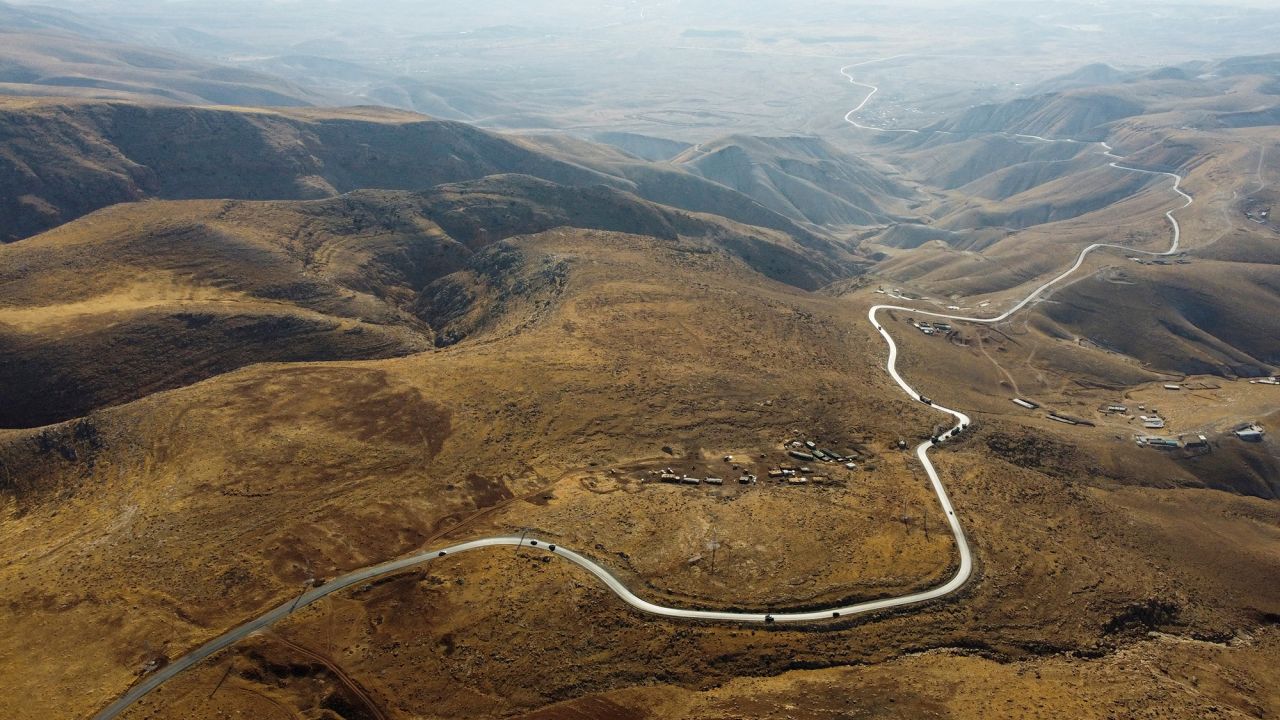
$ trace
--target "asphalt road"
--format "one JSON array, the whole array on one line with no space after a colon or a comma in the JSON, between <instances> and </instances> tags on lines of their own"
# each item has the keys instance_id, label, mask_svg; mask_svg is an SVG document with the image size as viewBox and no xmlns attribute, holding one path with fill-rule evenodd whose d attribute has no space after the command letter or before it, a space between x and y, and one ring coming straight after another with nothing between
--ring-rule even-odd
<instances>
[{"instance_id":1,"label":"asphalt road","mask_svg":"<svg viewBox=\"0 0 1280 720\"><path fill-rule=\"evenodd\" d=\"M520 546L552 553L585 569L628 605L642 612L667 618L756 624L775 623L808 623L856 615L924 602L950 594L965 584L972 572L972 553L961 525L940 478L927 453L936 445L926 440L914 450L938 498L954 538L960 560L955 574L945 583L928 590L895 597L816 610L777 613L700 610L659 605L639 597L602 566L572 550L526 536L501 536L478 539L415 554L354 571L317 587L221 635L152 673L94 716L94 720L112 720L132 704L183 671L263 628L333 593L349 587L451 555L500 546ZM1173 189L1186 203L1165 213L1173 229L1171 249L1162 252L1140 251L1118 245L1097 243L1084 248L1070 268L1042 285L1000 315L984 318L953 315L896 305L874 305L868 312L868 319L888 345L887 372L909 397L919 402L921 396L897 371L898 347L877 316L880 310L895 310L972 323L998 323L1040 298L1043 293L1079 270L1090 253L1105 247L1156 256L1176 254L1180 244L1180 227L1172 212L1192 204L1193 198L1181 190L1181 175L1129 167L1112 162L1110 166L1123 170L1171 177L1174 181ZM955 419L952 430L967 428L971 419L963 412L932 403L930 407ZM840 71L854 84L870 88L871 92L845 119L851 124L863 128L849 117L864 107L878 88L855 81L845 70L877 60L843 67ZM1105 155L1118 159L1106 143L1100 143ZM1043 142L1063 142L1033 136L1020 136Z\"/></svg>"}]
</instances>

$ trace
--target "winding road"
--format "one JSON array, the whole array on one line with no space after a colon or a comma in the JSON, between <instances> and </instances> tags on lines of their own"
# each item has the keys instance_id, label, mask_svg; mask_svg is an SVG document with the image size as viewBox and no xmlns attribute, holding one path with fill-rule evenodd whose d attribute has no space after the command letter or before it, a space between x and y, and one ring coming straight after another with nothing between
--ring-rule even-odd
<instances>
[{"instance_id":1,"label":"winding road","mask_svg":"<svg viewBox=\"0 0 1280 720\"><path fill-rule=\"evenodd\" d=\"M962 587L973 573L972 553L956 513L938 473L927 454L934 447L970 425L967 414L931 402L931 408L951 416L956 421L950 430L917 446L914 452L928 477L944 512L958 551L959 563L955 573L947 582L927 590L894 597L817 610L779 613L702 610L657 605L635 594L605 568L575 551L526 536L499 536L478 539L415 554L356 570L331 580L211 640L150 674L92 717L96 720L113 720L134 703L175 676L250 635L337 591L444 557L487 548L507 546L524 547L557 555L589 572L620 599L639 611L666 618L758 624L773 623L808 623L862 614L919 603L945 596ZM915 401L922 401L919 393L901 376L897 368L898 347L878 318L880 310L898 310L964 322L993 324L1004 320L1041 297L1047 291L1077 271L1091 253L1107 247L1154 256L1175 255L1180 246L1180 227L1172 212L1190 206L1194 199L1181 189L1182 176L1172 173L1139 169L1110 162L1112 168L1173 178L1173 190L1186 201L1180 206L1164 213L1174 231L1170 249L1162 252L1144 251L1107 243L1095 243L1083 249L1069 269L1041 285L1002 314L986 318L952 315L899 305L875 305L868 310L868 319L889 347L885 369L902 390ZM899 130L861 126L853 118L879 89L856 80L846 72L853 67L894 59L884 58L845 66L839 70L852 83L872 91L844 119L855 127L883 132L919 133L919 130ZM1099 143L1105 156L1120 160L1106 143ZM1078 142L1021 135L1026 138L1046 142Z\"/></svg>"}]
</instances>

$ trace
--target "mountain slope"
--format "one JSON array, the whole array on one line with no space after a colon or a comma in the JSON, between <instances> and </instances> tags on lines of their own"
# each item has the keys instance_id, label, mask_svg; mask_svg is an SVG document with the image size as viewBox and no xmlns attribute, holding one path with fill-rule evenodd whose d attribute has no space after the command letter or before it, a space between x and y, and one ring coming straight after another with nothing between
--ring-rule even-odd
<instances>
[{"instance_id":1,"label":"mountain slope","mask_svg":"<svg viewBox=\"0 0 1280 720\"><path fill-rule=\"evenodd\" d=\"M1280 306L1280 268L1271 264L1198 261L1184 266L1144 268L1126 271L1126 283L1118 284L1097 276L1086 278L1055 296L1055 302L1041 306L1046 317L1080 335L1137 359L1156 369L1183 373L1251 377L1272 373L1280 364L1280 315L1259 310Z\"/></svg>"},{"instance_id":2,"label":"mountain slope","mask_svg":"<svg viewBox=\"0 0 1280 720\"><path fill-rule=\"evenodd\" d=\"M1068 138L1082 140L1100 140L1106 137L1105 125L1114 121L1140 114L1145 110L1141 104L1119 94L1089 89L1047 94L995 104L981 105L969 109L952 118L937 123L927 129L962 134L995 132L1018 133L1056 138Z\"/></svg>"},{"instance_id":3,"label":"mountain slope","mask_svg":"<svg viewBox=\"0 0 1280 720\"><path fill-rule=\"evenodd\" d=\"M326 96L271 75L251 70L219 65L166 51L122 43L114 40L69 32L17 30L11 25L0 25L0 90L7 95L45 96L50 95L179 103L263 106L304 106L324 103Z\"/></svg>"},{"instance_id":4,"label":"mountain slope","mask_svg":"<svg viewBox=\"0 0 1280 720\"><path fill-rule=\"evenodd\" d=\"M634 192L653 201L785 232L814 245L826 241L740 193L673 168L628 160L621 165L580 163L569 153L555 152L517 137L506 137L457 122L434 120L409 112L375 108L256 110L9 98L0 101L0 240L12 242L111 204L150 198L306 199L331 196L363 188L415 190L502 173L526 174L565 185L586 186L601 184ZM581 142L580 153L598 153L601 147Z\"/></svg>"},{"instance_id":5,"label":"mountain slope","mask_svg":"<svg viewBox=\"0 0 1280 720\"><path fill-rule=\"evenodd\" d=\"M1088 145L1068 143L1048 143L999 135L984 135L960 139L938 136L924 148L905 153L902 164L910 169L912 176L935 187L949 190L955 189L1006 169L1022 166L1042 166L1066 162L1097 150Z\"/></svg>"},{"instance_id":6,"label":"mountain slope","mask_svg":"<svg viewBox=\"0 0 1280 720\"><path fill-rule=\"evenodd\" d=\"M731 136L687 150L671 160L674 164L753 198L765 206L795 220L820 225L865 225L881 223L898 208L902 199L910 197L911 191L865 160L844 152L821 139L805 137L766 138L742 136Z\"/></svg>"},{"instance_id":7,"label":"mountain slope","mask_svg":"<svg viewBox=\"0 0 1280 720\"><path fill-rule=\"evenodd\" d=\"M289 112L10 99L0 102L0 220L7 240L18 239L114 203L157 197L174 199L201 198L292 199L325 197L361 188L416 189L503 172L520 172L571 184L626 183L535 152L500 137L460 123L429 120L421 116L390 110L297 111Z\"/></svg>"},{"instance_id":8,"label":"mountain slope","mask_svg":"<svg viewBox=\"0 0 1280 720\"><path fill-rule=\"evenodd\" d=\"M491 299L473 291L476 278L500 271L519 250L519 237L565 226L632 233L694 253L724 254L768 277L809 289L829 283L842 271L831 260L777 232L672 210L605 187L573 188L526 176L494 176L473 182L442 185L422 193L362 191L336 198L301 202L185 201L119 205L0 250L0 427L41 425L260 362L390 357L448 345L486 329L493 318Z\"/></svg>"}]
</instances>

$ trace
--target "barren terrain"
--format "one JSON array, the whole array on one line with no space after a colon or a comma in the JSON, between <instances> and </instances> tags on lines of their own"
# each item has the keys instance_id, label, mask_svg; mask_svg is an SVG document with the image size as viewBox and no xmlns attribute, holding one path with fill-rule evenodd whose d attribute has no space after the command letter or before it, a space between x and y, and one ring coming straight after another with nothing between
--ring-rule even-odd
<instances>
[{"instance_id":1,"label":"barren terrain","mask_svg":"<svg viewBox=\"0 0 1280 720\"><path fill-rule=\"evenodd\" d=\"M210 33L160 21L150 5L112 19L115 36L90 30L102 7L90 2L76 12L0 5L0 17L24 42L8 46L9 95L0 105L0 449L1 696L8 718L92 717L136 683L206 642L344 573L419 552L435 558L328 595L182 672L126 710L124 718L705 718L1270 717L1280 713L1277 620L1280 616L1280 386L1257 382L1280 369L1280 240L1274 220L1278 62L1273 55L1210 60L1213 38L1239 36L1240 53L1267 42L1268 10L1223 9L1200 37L1185 29L1209 21L1196 8L1172 8L1161 35L1136 35L1115 65L1085 65L1146 20L1142 10L1079 26L1067 6L1012 9L978 44L965 14L865 15L874 35L827 6L828 33L748 2L736 26L695 5L579 7L579 26L543 27L538 3L516 11L520 22L465 26L442 10L435 33L413 36L351 21L340 4L316 10L315 25L346 32L307 38L268 8L248 9L240 26L203 20L200 2L172 10ZM948 417L906 395L885 371L887 349L866 311L885 302L915 308L876 315L899 349L897 368L917 391L973 419L930 453L974 552L974 576L955 593L914 606L796 625L685 621L636 612L583 569L539 548L502 546L438 558L435 549L473 538L522 534L581 552L643 598L669 606L771 613L904 595L938 586L955 575L959 554L934 490L912 450L950 428ZM1108 245L1009 319L986 325L925 314L998 317L1097 243ZM843 457L831 463L787 453L805 440ZM336 96L394 107L256 107L326 103ZM568 57L595 60L574 78L551 71Z\"/></svg>"}]
</instances>

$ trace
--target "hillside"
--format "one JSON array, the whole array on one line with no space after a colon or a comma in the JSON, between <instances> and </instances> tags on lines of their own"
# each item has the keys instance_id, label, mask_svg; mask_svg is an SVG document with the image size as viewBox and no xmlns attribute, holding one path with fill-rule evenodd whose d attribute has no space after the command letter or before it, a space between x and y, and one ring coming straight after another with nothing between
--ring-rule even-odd
<instances>
[{"instance_id":1,"label":"hillside","mask_svg":"<svg viewBox=\"0 0 1280 720\"><path fill-rule=\"evenodd\" d=\"M164 84L204 72L188 61L87 40L77 93L123 93L128 99L0 96L0 697L8 719L88 718L192 652L254 618L272 619L167 680L113 720L927 720L1258 718L1280 715L1280 386L1248 381L1280 370L1280 136L1272 124L1273 57L1119 70L1099 62L1062 75L1065 37L1111 37L1103 26L1069 25L1077 9L1006 5L998 11L1026 43L1000 43L1000 55L889 53L836 74L843 55L926 41L923 20L886 29L792 27L791 6L749 1L728 19L707 4L412 6L425 27L338 22L348 3L312 4L292 27L293 8L184 3L171 11L202 30L158 22L156 5L130 11L168 41L235 57L252 75L219 75L232 87L263 81L257 70L403 108L215 105L199 93L161 102ZM759 613L754 622L653 615L625 602L614 582L665 607ZM851 614L846 605L938 589L973 561L964 583L913 603ZM995 47L999 27L936 26L943 44ZM41 33L78 32L73 15L23 8L20 23ZM414 557L310 602L307 593L349 573ZM949 131L874 133L868 123L917 126L967 107L933 127ZM503 134L456 120L574 130ZM975 105L1014 96L1027 74L1051 78L1023 100ZM95 78L118 66L135 84L105 90ZM821 608L820 618L793 625L764 615ZM524 124L522 112L562 104L546 125ZM856 128L840 118L880 85ZM886 5L847 22L916 15ZM671 57L704 71L672 83ZM559 65L585 45L599 65ZM597 576L568 560L575 552L608 570ZM538 539L536 546L485 545L496 537ZM254 16L285 22L236 31ZM641 52L617 39L659 39ZM583 28L551 27L556 11ZM964 425L940 443L952 426L942 405Z\"/></svg>"},{"instance_id":2,"label":"hillside","mask_svg":"<svg viewBox=\"0 0 1280 720\"><path fill-rule=\"evenodd\" d=\"M816 138L798 137L771 138L731 136L686 150L672 159L672 163L753 198L765 206L795 220L823 226L881 224L892 214L901 211L903 200L912 197L913 191L866 160L842 151L825 141Z\"/></svg>"},{"instance_id":3,"label":"hillside","mask_svg":"<svg viewBox=\"0 0 1280 720\"><path fill-rule=\"evenodd\" d=\"M831 261L779 233L671 210L604 187L570 188L526 176L497 176L470 183L442 185L423 193L362 191L333 199L303 202L192 201L127 204L104 210L50 232L0 248L0 342L6 360L0 366L0 427L42 425L187 384L255 362L390 357L450 344L484 329L490 311L468 286L478 272L504 261L504 251L482 252L498 241L564 226L628 232L699 252L713 251L732 256L770 277L809 289L828 283L843 271Z\"/></svg>"},{"instance_id":4,"label":"hillside","mask_svg":"<svg viewBox=\"0 0 1280 720\"><path fill-rule=\"evenodd\" d=\"M740 222L780 230L815 245L826 241L741 194L693 175L636 161L635 167L591 169L571 156L558 157L518 138L495 134L458 122L432 120L410 112L372 108L263 110L167 106L9 98L0 101L0 221L7 241L25 237L114 203L151 198L305 199L327 197L362 188L415 190L502 173L519 173L574 186L608 185L680 208L721 215Z\"/></svg>"},{"instance_id":5,"label":"hillside","mask_svg":"<svg viewBox=\"0 0 1280 720\"><path fill-rule=\"evenodd\" d=\"M33 620L4 635L1 657L22 657L22 668L3 672L4 692L52 698L32 708L69 716L88 715L147 670L256 612L289 600L305 583L425 546L523 528L590 553L651 597L715 607L798 602L901 591L947 574L951 540L935 531L940 517L895 439L925 436L932 418L920 404L901 399L877 366L877 347L857 303L769 282L732 258L642 236L561 228L515 239L516 256L473 272L467 286L491 303L494 329L436 352L368 362L261 364L52 427L0 433L6 519L0 537L11 546L43 548L0 568L5 605ZM632 613L586 575L545 555L504 551L471 554L352 588L185 674L138 709L142 714L203 718L268 702L309 710L363 705L331 668L340 666L375 706L391 712L468 716L482 711L529 712L614 691L685 693L748 672L772 676L795 666L847 665L871 652L884 660L983 639L984 652L1027 668L1052 655L1119 663L1149 629L1220 636L1275 611L1274 575L1274 508L1255 498L1106 485L1087 445L1029 438L1012 423L989 415L980 434L945 452L944 462L986 570L963 598L841 627L750 632L731 626L677 624ZM829 486L800 488L770 483L690 488L651 482L648 470L674 464L704 474L723 468L722 455L776 463L778 440L797 428L859 449L863 466ZM689 554L709 537L720 537L722 566L715 574ZM454 679L445 669L467 656L481 658L466 679ZM820 547L833 542L860 549L832 564ZM922 352L913 347L908 371L928 383ZM656 686L643 672L655 662L667 669ZM1099 563L1067 562L1092 547ZM174 560L198 556L200 573ZM606 662L581 664L588 651ZM1149 600L1165 610L1142 615ZM1087 605L1073 592L1088 586Z\"/></svg>"},{"instance_id":6,"label":"hillside","mask_svg":"<svg viewBox=\"0 0 1280 720\"><path fill-rule=\"evenodd\" d=\"M993 174L1025 166L1035 172L1041 172L1097 153L1096 146L1070 143L1047 143L995 134L961 138L936 135L923 147L904 152L902 164L910 169L912 177L922 182L926 180L934 187L950 190L978 181Z\"/></svg>"},{"instance_id":7,"label":"hillside","mask_svg":"<svg viewBox=\"0 0 1280 720\"><path fill-rule=\"evenodd\" d=\"M963 134L1002 132L1084 140L1099 140L1106 137L1106 124L1142 113L1144 109L1142 105L1120 94L1089 89L1050 93L996 104L982 105L968 109L957 116L931 126L929 130Z\"/></svg>"},{"instance_id":8,"label":"hillside","mask_svg":"<svg viewBox=\"0 0 1280 720\"><path fill-rule=\"evenodd\" d=\"M345 567L395 555L458 526L478 510L542 508L547 529L601 528L597 541L635 550L616 514L690 524L716 502L713 496L681 499L678 488L646 484L646 493L599 495L599 505L570 472L592 463L673 462L661 447L674 445L687 462L700 462L700 449L772 448L775 436L798 422L821 433L839 432L874 456L924 411L886 395L887 378L869 375L859 318L840 302L767 280L730 254L646 236L563 227L497 244L448 283L468 290L488 318L488 330L440 350L392 360L339 363L263 363L49 428L2 432L4 542L33 548L45 533L113 536L96 561L73 561L75 579L56 580L61 553L0 568L17 612L42 614L13 574L39 580L40 593L61 594L92 584L97 599L54 611L63 638L75 627L100 623L122 601L139 606L112 631L81 640L77 661L66 667L80 682L73 690L62 672L5 670L4 692L68 689L40 707L78 717L115 693L158 651L172 655L211 631L291 593L311 572L331 576ZM781 497L791 508L774 507L770 493L744 492L724 525L748 528L758 512L811 518L832 494L887 513L890 494L870 489L904 481L902 461L887 457L881 470L845 490ZM947 537L934 535L867 558L867 568L886 589L946 571ZM42 621L25 636L7 635L0 657L23 657L29 669L60 661L65 648L47 641ZM831 575L809 554L792 558L821 579L813 592L841 594L853 565ZM657 566L620 567L663 583L662 563L682 563L687 541L671 534ZM848 517L829 524L832 538L880 536L873 522ZM746 581L773 595L787 595L786 584L743 563ZM329 272L341 278L346 251L359 258L361 243L337 238ZM699 589L699 574L672 575L672 592L720 593L715 585ZM230 206L249 232L267 220L251 203ZM170 560L206 548L201 573L189 573ZM895 418L889 425L845 420L885 414ZM928 490L919 486L908 493L922 507ZM773 539L758 557L779 558ZM6 251L45 241L46 235L12 245ZM147 643L158 634L167 638L166 650ZM281 541L295 549L286 557L273 549ZM175 617L170 601L191 609ZM297 208L311 213L336 201ZM154 203L169 216L180 208ZM79 558L78 541L65 548ZM164 554L139 550L164 545Z\"/></svg>"},{"instance_id":9,"label":"hillside","mask_svg":"<svg viewBox=\"0 0 1280 720\"><path fill-rule=\"evenodd\" d=\"M1136 74L1118 69L1106 63L1092 63L1042 82L1030 89L1029 95L1040 95L1068 90L1120 84L1133 79Z\"/></svg>"},{"instance_id":10,"label":"hillside","mask_svg":"<svg viewBox=\"0 0 1280 720\"><path fill-rule=\"evenodd\" d=\"M637 157L654 162L670 160L689 148L690 144L662 138L622 132L605 132L594 134L593 140L614 146Z\"/></svg>"},{"instance_id":11,"label":"hillside","mask_svg":"<svg viewBox=\"0 0 1280 720\"><path fill-rule=\"evenodd\" d=\"M577 166L542 155L500 137L466 125L391 110L277 111L135 105L130 103L84 103L18 99L0 103L0 129L6 140L0 154L0 219L10 240L24 237L114 203L151 198L305 199L329 196L362 188L417 189L504 172L519 172L571 184L622 183Z\"/></svg>"},{"instance_id":12,"label":"hillside","mask_svg":"<svg viewBox=\"0 0 1280 720\"><path fill-rule=\"evenodd\" d=\"M108 37L110 33L96 26L94 19L82 17L65 10L37 5L16 5L6 2L0 2L0 28L12 33L25 32L56 33L66 35L73 35L100 40Z\"/></svg>"},{"instance_id":13,"label":"hillside","mask_svg":"<svg viewBox=\"0 0 1280 720\"><path fill-rule=\"evenodd\" d=\"M1138 359L1153 368L1177 373L1253 377L1268 375L1280 368L1280 318L1273 313L1260 313L1257 309L1276 306L1280 301L1277 266L1254 263L1195 262L1190 265L1172 267L1146 266L1126 270L1122 284L1097 276L1075 284L1043 311L1048 318L1103 346Z\"/></svg>"},{"instance_id":14,"label":"hillside","mask_svg":"<svg viewBox=\"0 0 1280 720\"><path fill-rule=\"evenodd\" d=\"M1081 217L1090 213L1111 208L1158 184L1159 176L1119 171L1091 159L1073 165L1039 166L1022 166L1010 171L1002 171L960 188L958 200L944 204L933 213L940 226L952 229L972 229L998 227L1019 229Z\"/></svg>"}]
</instances>

